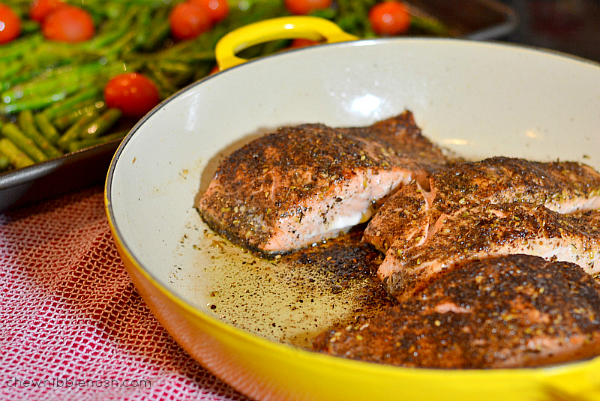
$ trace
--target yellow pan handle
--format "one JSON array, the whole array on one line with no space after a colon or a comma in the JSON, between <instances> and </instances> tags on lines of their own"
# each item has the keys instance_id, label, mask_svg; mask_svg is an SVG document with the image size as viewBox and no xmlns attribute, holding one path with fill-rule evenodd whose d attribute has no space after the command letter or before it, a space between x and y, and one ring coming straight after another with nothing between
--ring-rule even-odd
<instances>
[{"instance_id":1,"label":"yellow pan handle","mask_svg":"<svg viewBox=\"0 0 600 401\"><path fill-rule=\"evenodd\" d=\"M248 60L235 56L238 52L257 44L275 40L300 38L318 41L324 40L329 43L357 40L358 38L345 32L334 23L323 18L308 16L290 16L270 19L246 25L227 34L217 43L215 51L217 63L221 71L243 63Z\"/></svg>"}]
</instances>

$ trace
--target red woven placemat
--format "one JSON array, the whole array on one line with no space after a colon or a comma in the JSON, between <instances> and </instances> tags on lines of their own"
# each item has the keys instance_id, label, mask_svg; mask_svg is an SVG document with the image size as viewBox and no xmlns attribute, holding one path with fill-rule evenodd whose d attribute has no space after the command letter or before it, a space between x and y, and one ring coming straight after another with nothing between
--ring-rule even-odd
<instances>
[{"instance_id":1,"label":"red woven placemat","mask_svg":"<svg viewBox=\"0 0 600 401\"><path fill-rule=\"evenodd\" d=\"M0 214L0 400L7 400L178 400L248 400L207 371L181 349L154 318L131 282L114 245L104 211L102 188L91 188L24 209Z\"/></svg>"}]
</instances>

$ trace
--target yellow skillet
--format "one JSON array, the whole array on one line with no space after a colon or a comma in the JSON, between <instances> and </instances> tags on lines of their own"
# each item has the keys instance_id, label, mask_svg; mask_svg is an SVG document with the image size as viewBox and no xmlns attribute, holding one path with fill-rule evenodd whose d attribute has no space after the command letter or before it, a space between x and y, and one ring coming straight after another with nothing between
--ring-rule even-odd
<instances>
[{"instance_id":1,"label":"yellow skillet","mask_svg":"<svg viewBox=\"0 0 600 401\"><path fill-rule=\"evenodd\" d=\"M257 23L226 35L215 50L221 70L230 69L193 85L157 107L132 130L115 155L108 174L105 193L106 210L113 235L124 264L145 301L170 334L193 357L220 378L243 393L260 400L416 400L600 400L600 359L535 369L462 370L458 371L400 368L359 362L310 352L252 334L223 321L206 307L206 298L194 299L194 291L186 292L186 282L202 277L202 262L198 258L187 232L202 235L203 226L190 206L204 170L214 155L235 144L238 138L258 128L315 120L335 125L357 125L409 107L433 138L469 156L503 153L507 155L572 158L592 155L600 146L592 131L598 128L600 67L589 63L529 49L456 40L421 39L358 41L328 21L307 17L289 17ZM291 52L245 63L235 53L258 42L293 37L344 43ZM378 109L359 108L353 99L374 99ZM570 81L568 85L546 79L558 73ZM558 136L568 128L570 135L566 139ZM547 100L560 90L561 97ZM519 65L520 72L505 67ZM187 276L177 277L179 267ZM556 108L567 116L561 120ZM567 88L578 91L569 96ZM538 140L544 135L552 141Z\"/></svg>"}]
</instances>

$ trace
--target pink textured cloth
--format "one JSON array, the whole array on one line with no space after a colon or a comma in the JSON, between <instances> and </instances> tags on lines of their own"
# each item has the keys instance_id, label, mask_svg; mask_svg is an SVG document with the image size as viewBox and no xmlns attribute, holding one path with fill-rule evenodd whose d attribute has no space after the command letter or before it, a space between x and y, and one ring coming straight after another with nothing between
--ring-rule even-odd
<instances>
[{"instance_id":1,"label":"pink textured cloth","mask_svg":"<svg viewBox=\"0 0 600 401\"><path fill-rule=\"evenodd\" d=\"M98 187L77 192L21 210L0 213L0 400L215 400L248 400L222 382L197 363L178 346L152 315L132 284L116 250L104 211L102 189Z\"/></svg>"}]
</instances>

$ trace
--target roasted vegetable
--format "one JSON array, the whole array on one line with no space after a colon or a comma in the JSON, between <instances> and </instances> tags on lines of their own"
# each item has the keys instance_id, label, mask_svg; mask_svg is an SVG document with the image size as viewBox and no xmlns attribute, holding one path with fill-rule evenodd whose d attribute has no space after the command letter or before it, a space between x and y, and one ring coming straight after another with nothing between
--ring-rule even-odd
<instances>
[{"instance_id":1,"label":"roasted vegetable","mask_svg":"<svg viewBox=\"0 0 600 401\"><path fill-rule=\"evenodd\" d=\"M153 105L189 84L210 74L215 66L214 48L219 39L232 30L257 21L291 14L283 0L103 0L13 0L7 13L18 18L21 24L19 35L11 36L0 45L0 116L2 147L0 151L0 172L23 167L104 142L121 138L151 106L133 112L127 103L106 99L106 85L115 77L135 73L151 81L158 91L158 98L152 101ZM378 0L336 0L329 7L315 9L309 14L333 20L344 30L359 37L375 37L367 13ZM203 29L192 35L178 35L172 23L173 10L184 4L192 4L209 14L208 32ZM242 56L252 58L275 52L290 46L291 41L278 41L255 46L242 52ZM445 28L436 22L414 16L420 34L427 32L438 35L446 35ZM58 12L68 21L56 24ZM72 26L80 31L71 31ZM71 20L63 15L70 14Z\"/></svg>"}]
</instances>

